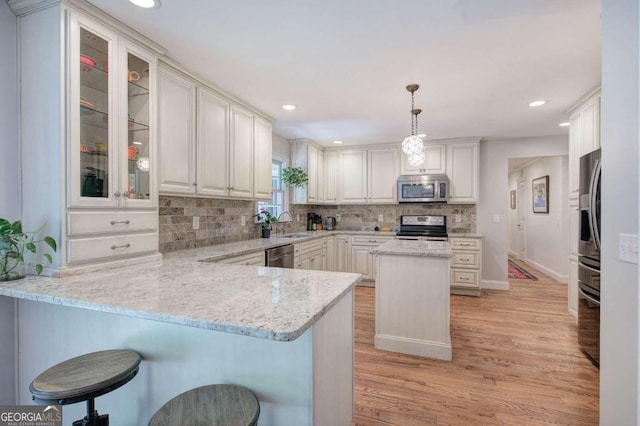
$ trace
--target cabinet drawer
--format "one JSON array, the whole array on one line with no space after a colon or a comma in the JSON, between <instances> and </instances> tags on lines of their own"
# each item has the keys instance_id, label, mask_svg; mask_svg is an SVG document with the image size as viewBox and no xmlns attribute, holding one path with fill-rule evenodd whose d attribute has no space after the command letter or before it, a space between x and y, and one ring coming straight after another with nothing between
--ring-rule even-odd
<instances>
[{"instance_id":1,"label":"cabinet drawer","mask_svg":"<svg viewBox=\"0 0 640 426\"><path fill-rule=\"evenodd\" d=\"M316 239L309 241L299 243L295 245L294 252L301 254L305 254L310 253L314 251L319 251L325 249L327 243L325 238L319 238L321 239Z\"/></svg>"},{"instance_id":2,"label":"cabinet drawer","mask_svg":"<svg viewBox=\"0 0 640 426\"><path fill-rule=\"evenodd\" d=\"M124 235L115 236L88 238L69 240L67 243L67 254L69 263L74 263L92 260L124 257L142 254L148 252L157 252L159 245L158 233L146 234Z\"/></svg>"},{"instance_id":3,"label":"cabinet drawer","mask_svg":"<svg viewBox=\"0 0 640 426\"><path fill-rule=\"evenodd\" d=\"M216 263L239 265L265 266L265 254L263 250L259 252L246 254L244 255L227 258L217 261Z\"/></svg>"},{"instance_id":4,"label":"cabinet drawer","mask_svg":"<svg viewBox=\"0 0 640 426\"><path fill-rule=\"evenodd\" d=\"M464 287L468 287L479 288L479 272L472 270L463 270L451 269L451 286Z\"/></svg>"},{"instance_id":5,"label":"cabinet drawer","mask_svg":"<svg viewBox=\"0 0 640 426\"><path fill-rule=\"evenodd\" d=\"M451 259L451 267L476 268L480 268L480 256L479 252L453 252L453 255Z\"/></svg>"},{"instance_id":6,"label":"cabinet drawer","mask_svg":"<svg viewBox=\"0 0 640 426\"><path fill-rule=\"evenodd\" d=\"M134 211L130 212L126 211L110 212L69 212L67 215L67 233L69 236L135 232L140 231L155 231L158 227L158 213L155 211Z\"/></svg>"},{"instance_id":7,"label":"cabinet drawer","mask_svg":"<svg viewBox=\"0 0 640 426\"><path fill-rule=\"evenodd\" d=\"M459 249L466 250L480 250L480 244L481 240L477 239L470 239L472 238L467 239L459 238L450 238L450 243L453 250Z\"/></svg>"},{"instance_id":8,"label":"cabinet drawer","mask_svg":"<svg viewBox=\"0 0 640 426\"><path fill-rule=\"evenodd\" d=\"M395 237L394 235L382 236L371 236L362 235L358 236L353 236L352 243L354 245L379 245L394 239Z\"/></svg>"}]
</instances>

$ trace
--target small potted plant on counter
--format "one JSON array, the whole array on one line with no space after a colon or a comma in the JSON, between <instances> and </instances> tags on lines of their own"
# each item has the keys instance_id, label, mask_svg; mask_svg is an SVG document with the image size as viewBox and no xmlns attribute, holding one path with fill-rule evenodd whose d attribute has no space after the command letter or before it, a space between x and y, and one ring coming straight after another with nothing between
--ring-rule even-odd
<instances>
[{"instance_id":1,"label":"small potted plant on counter","mask_svg":"<svg viewBox=\"0 0 640 426\"><path fill-rule=\"evenodd\" d=\"M296 187L301 186L308 182L308 177L306 172L302 168L298 167L285 167L282 171L282 180L285 184Z\"/></svg>"},{"instance_id":2,"label":"small potted plant on counter","mask_svg":"<svg viewBox=\"0 0 640 426\"><path fill-rule=\"evenodd\" d=\"M263 211L253 216L257 217L262 227L262 238L270 238L271 224L278 222L278 219L269 212L265 210L261 210Z\"/></svg>"},{"instance_id":3,"label":"small potted plant on counter","mask_svg":"<svg viewBox=\"0 0 640 426\"><path fill-rule=\"evenodd\" d=\"M36 239L37 234L41 232L45 225L32 232L23 231L21 221L10 222L9 220L0 217L0 281L9 281L24 278L25 274L25 260L24 256L27 251L36 254L38 243L43 242L49 246L55 252L58 248L55 240L51 236L46 236L40 239ZM38 276L43 270L43 264L34 264L34 268ZM52 263L52 256L48 253L44 253L43 256L49 263Z\"/></svg>"}]
</instances>

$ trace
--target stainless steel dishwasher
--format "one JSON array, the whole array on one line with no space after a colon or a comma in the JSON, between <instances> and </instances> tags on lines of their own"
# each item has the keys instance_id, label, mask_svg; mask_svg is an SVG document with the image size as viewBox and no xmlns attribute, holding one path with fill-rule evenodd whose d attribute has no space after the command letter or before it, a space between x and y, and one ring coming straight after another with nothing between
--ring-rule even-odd
<instances>
[{"instance_id":1,"label":"stainless steel dishwasher","mask_svg":"<svg viewBox=\"0 0 640 426\"><path fill-rule=\"evenodd\" d=\"M293 268L294 266L294 246L290 244L265 250L266 256L266 266L270 267Z\"/></svg>"}]
</instances>

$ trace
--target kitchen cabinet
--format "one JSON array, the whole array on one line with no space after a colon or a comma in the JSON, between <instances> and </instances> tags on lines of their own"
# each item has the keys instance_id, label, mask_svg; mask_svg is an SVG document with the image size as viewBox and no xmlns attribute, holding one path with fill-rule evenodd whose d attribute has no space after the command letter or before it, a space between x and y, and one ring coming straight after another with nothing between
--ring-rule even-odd
<instances>
[{"instance_id":1,"label":"kitchen cabinet","mask_svg":"<svg viewBox=\"0 0 640 426\"><path fill-rule=\"evenodd\" d=\"M321 238L299 243L294 245L294 264L296 269L321 270L327 270L327 243L326 238Z\"/></svg>"},{"instance_id":2,"label":"kitchen cabinet","mask_svg":"<svg viewBox=\"0 0 640 426\"><path fill-rule=\"evenodd\" d=\"M447 174L450 180L450 194L449 203L454 204L477 203L478 199L479 173L479 139L470 141L452 142L447 144Z\"/></svg>"},{"instance_id":3,"label":"kitchen cabinet","mask_svg":"<svg viewBox=\"0 0 640 426\"><path fill-rule=\"evenodd\" d=\"M164 194L188 194L200 197L247 199L269 199L271 195L271 172L272 128L271 123L248 109L236 104L225 95L207 86L169 64L162 64L160 70L159 108L160 112L159 151L159 191Z\"/></svg>"},{"instance_id":4,"label":"kitchen cabinet","mask_svg":"<svg viewBox=\"0 0 640 426\"><path fill-rule=\"evenodd\" d=\"M395 186L399 170L398 161L398 148L380 148L369 150L352 150L338 151L338 185L337 192L339 204L353 204L373 203L380 204L397 202Z\"/></svg>"},{"instance_id":5,"label":"kitchen cabinet","mask_svg":"<svg viewBox=\"0 0 640 426\"><path fill-rule=\"evenodd\" d=\"M351 237L348 235L336 235L335 258L335 267L334 271L339 272L351 272Z\"/></svg>"},{"instance_id":6,"label":"kitchen cabinet","mask_svg":"<svg viewBox=\"0 0 640 426\"><path fill-rule=\"evenodd\" d=\"M336 178L337 174L338 159L338 155L336 151L326 151L324 154L324 177L323 181L324 185L324 201L328 204L337 204L337 195L336 188L337 182Z\"/></svg>"},{"instance_id":7,"label":"kitchen cabinet","mask_svg":"<svg viewBox=\"0 0 640 426\"><path fill-rule=\"evenodd\" d=\"M336 236L327 236L326 239L326 271L336 271Z\"/></svg>"},{"instance_id":8,"label":"kitchen cabinet","mask_svg":"<svg viewBox=\"0 0 640 426\"><path fill-rule=\"evenodd\" d=\"M325 171L324 164L324 153L322 150L318 150L317 155L317 162L316 160L317 168L317 202L321 204L325 203L325 180L324 169Z\"/></svg>"},{"instance_id":9,"label":"kitchen cabinet","mask_svg":"<svg viewBox=\"0 0 640 426\"><path fill-rule=\"evenodd\" d=\"M450 281L452 294L457 294L479 296L480 292L481 269L482 263L482 239L478 238L471 238L451 237L449 239L453 254L451 261L451 267L450 271L451 275Z\"/></svg>"},{"instance_id":10,"label":"kitchen cabinet","mask_svg":"<svg viewBox=\"0 0 640 426\"><path fill-rule=\"evenodd\" d=\"M215 263L238 265L265 266L265 251L258 251L260 252L251 253L243 255L230 257L218 261Z\"/></svg>"},{"instance_id":11,"label":"kitchen cabinet","mask_svg":"<svg viewBox=\"0 0 640 426\"><path fill-rule=\"evenodd\" d=\"M319 203L319 194L324 193L324 183L318 179L324 174L318 172L323 166L323 157L320 156L320 148L311 141L307 139L293 141L291 145L292 153L292 166L301 168L306 171L308 177L308 181L306 185L295 187L294 192L294 204L315 204Z\"/></svg>"},{"instance_id":12,"label":"kitchen cabinet","mask_svg":"<svg viewBox=\"0 0 640 426\"><path fill-rule=\"evenodd\" d=\"M156 165L157 88L156 63L162 49L144 36L136 37L127 27L72 2L61 1L49 4L44 8L27 6L23 1L9 4L18 19L19 61L19 133L22 156L20 160L22 201L22 221L25 229L36 229L46 223L42 233L54 237L60 249L53 255L53 264L45 266L44 274L65 275L69 270L99 263L128 263L135 257L135 262L159 259L158 240Z\"/></svg>"},{"instance_id":13,"label":"kitchen cabinet","mask_svg":"<svg viewBox=\"0 0 640 426\"><path fill-rule=\"evenodd\" d=\"M368 280L375 280L375 270L374 268L376 255L370 252L373 247L377 247L385 242L396 238L392 235L369 236L371 235L353 235L351 242L351 256L350 261L351 263L350 272L359 273L363 275L363 279ZM363 284L373 286L373 282Z\"/></svg>"},{"instance_id":14,"label":"kitchen cabinet","mask_svg":"<svg viewBox=\"0 0 640 426\"><path fill-rule=\"evenodd\" d=\"M159 125L158 140L159 192L163 193L184 194L196 194L196 83L185 76L161 66L158 73L158 121Z\"/></svg>"},{"instance_id":15,"label":"kitchen cabinet","mask_svg":"<svg viewBox=\"0 0 640 426\"><path fill-rule=\"evenodd\" d=\"M405 175L428 174L446 174L446 169L447 165L446 161L447 157L447 148L446 144L434 143L429 141L425 141L423 151L425 155L425 162L419 166L413 166L408 163L406 155L401 152L401 170L400 174Z\"/></svg>"}]
</instances>

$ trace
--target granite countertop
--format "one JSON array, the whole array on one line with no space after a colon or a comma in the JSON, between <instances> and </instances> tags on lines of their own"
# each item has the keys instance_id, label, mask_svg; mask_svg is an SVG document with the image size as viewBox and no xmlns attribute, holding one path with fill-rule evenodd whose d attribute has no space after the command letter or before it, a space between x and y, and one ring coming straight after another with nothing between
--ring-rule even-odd
<instances>
[{"instance_id":1,"label":"granite countertop","mask_svg":"<svg viewBox=\"0 0 640 426\"><path fill-rule=\"evenodd\" d=\"M450 258L453 254L449 242L435 241L396 240L390 240L377 247L372 249L370 253L379 254L385 254L411 256L435 257Z\"/></svg>"},{"instance_id":2,"label":"granite countertop","mask_svg":"<svg viewBox=\"0 0 640 426\"><path fill-rule=\"evenodd\" d=\"M279 341L290 341L299 337L354 287L361 278L360 274L261 267L226 265L198 261L193 257L177 255L159 261L60 278L29 276L21 280L0 283L0 295L66 306L70 306L146 319Z\"/></svg>"}]
</instances>

